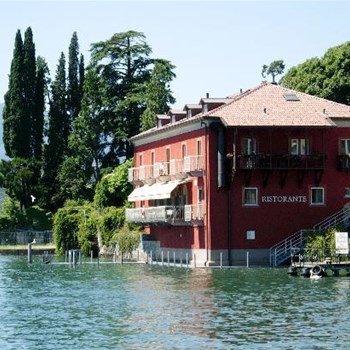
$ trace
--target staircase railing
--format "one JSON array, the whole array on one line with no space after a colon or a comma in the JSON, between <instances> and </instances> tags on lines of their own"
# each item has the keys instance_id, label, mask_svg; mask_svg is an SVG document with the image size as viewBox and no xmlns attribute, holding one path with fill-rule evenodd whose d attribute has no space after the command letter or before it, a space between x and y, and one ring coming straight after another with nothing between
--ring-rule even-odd
<instances>
[{"instance_id":1,"label":"staircase railing","mask_svg":"<svg viewBox=\"0 0 350 350\"><path fill-rule=\"evenodd\" d=\"M347 221L350 223L350 207L347 206L335 213L318 223L319 224L314 225L312 229L300 230L270 248L270 265L275 267L279 265L291 256L292 250L296 248L303 248L305 238L308 234L323 231L335 226L335 225L343 223Z\"/></svg>"}]
</instances>

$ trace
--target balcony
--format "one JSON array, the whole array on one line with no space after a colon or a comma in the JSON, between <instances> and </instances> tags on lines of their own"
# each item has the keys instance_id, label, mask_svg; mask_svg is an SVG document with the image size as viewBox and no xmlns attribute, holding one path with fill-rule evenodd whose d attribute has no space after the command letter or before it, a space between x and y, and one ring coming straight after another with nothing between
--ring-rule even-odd
<instances>
[{"instance_id":1,"label":"balcony","mask_svg":"<svg viewBox=\"0 0 350 350\"><path fill-rule=\"evenodd\" d=\"M146 166L141 166L136 168L132 168L128 169L128 182L143 183L151 185L155 182L154 170L154 167L150 165Z\"/></svg>"},{"instance_id":2,"label":"balcony","mask_svg":"<svg viewBox=\"0 0 350 350\"><path fill-rule=\"evenodd\" d=\"M183 162L183 171L191 175L192 176L203 176L203 156L198 155L196 156L188 156L184 157Z\"/></svg>"},{"instance_id":3,"label":"balcony","mask_svg":"<svg viewBox=\"0 0 350 350\"><path fill-rule=\"evenodd\" d=\"M296 169L299 170L320 170L324 169L324 162L326 158L325 154L309 155L302 155L280 154L276 155L262 154L257 154L253 155L238 155L236 161L236 168L239 169L254 170L252 169L273 170L277 169L280 170Z\"/></svg>"},{"instance_id":4,"label":"balcony","mask_svg":"<svg viewBox=\"0 0 350 350\"><path fill-rule=\"evenodd\" d=\"M133 208L135 209L127 208L126 211L126 220L127 222L143 224L161 224L161 223L181 226L182 225L194 224L201 225L203 224L203 204L198 204L196 205L172 206L162 206L143 208Z\"/></svg>"},{"instance_id":5,"label":"balcony","mask_svg":"<svg viewBox=\"0 0 350 350\"><path fill-rule=\"evenodd\" d=\"M132 183L138 184L142 183L151 185L158 179L164 182L170 181L172 179L183 179L189 176L203 176L203 156L187 156L182 159L173 159L168 162L162 162L156 163L152 165L142 165L144 166L130 168L128 171L128 181Z\"/></svg>"}]
</instances>

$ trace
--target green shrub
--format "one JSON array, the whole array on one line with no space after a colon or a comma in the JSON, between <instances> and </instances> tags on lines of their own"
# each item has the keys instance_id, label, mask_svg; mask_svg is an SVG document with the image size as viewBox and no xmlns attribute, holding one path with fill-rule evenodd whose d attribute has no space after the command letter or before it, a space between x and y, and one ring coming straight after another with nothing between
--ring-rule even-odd
<instances>
[{"instance_id":1,"label":"green shrub","mask_svg":"<svg viewBox=\"0 0 350 350\"><path fill-rule=\"evenodd\" d=\"M109 208L104 209L103 213L100 218L99 223L99 230L101 234L102 244L108 246L111 244L111 240L116 231L117 231L124 225L125 219L125 208L107 207Z\"/></svg>"},{"instance_id":2,"label":"green shrub","mask_svg":"<svg viewBox=\"0 0 350 350\"><path fill-rule=\"evenodd\" d=\"M94 256L97 256L98 252L98 239L97 234L98 218L98 214L95 210L94 212L89 212L84 218L84 220L81 220L79 225L78 236L79 247L83 255L89 256L92 250Z\"/></svg>"},{"instance_id":3,"label":"green shrub","mask_svg":"<svg viewBox=\"0 0 350 350\"><path fill-rule=\"evenodd\" d=\"M128 180L128 170L132 165L132 159L129 159L122 164L115 168L112 173L106 175L101 179L97 185L95 190L94 201L96 207L101 208L112 206L122 207L127 200L128 195L132 192L132 186Z\"/></svg>"},{"instance_id":4,"label":"green shrub","mask_svg":"<svg viewBox=\"0 0 350 350\"><path fill-rule=\"evenodd\" d=\"M130 254L138 247L140 239L140 231L138 230L131 230L128 225L124 225L122 228L113 235L112 242L117 245L118 250L121 254L123 256L128 253Z\"/></svg>"},{"instance_id":5,"label":"green shrub","mask_svg":"<svg viewBox=\"0 0 350 350\"><path fill-rule=\"evenodd\" d=\"M0 230L5 230L15 228L18 224L21 211L20 212L19 204L9 197L6 197L6 198L3 203L3 205L0 211Z\"/></svg>"},{"instance_id":6,"label":"green shrub","mask_svg":"<svg viewBox=\"0 0 350 350\"><path fill-rule=\"evenodd\" d=\"M64 255L65 251L79 248L78 241L78 237L79 225L81 221L81 214L76 211L67 210L66 208L62 208L57 211L54 217L53 229L54 239L56 246L56 253L59 255Z\"/></svg>"},{"instance_id":7,"label":"green shrub","mask_svg":"<svg viewBox=\"0 0 350 350\"><path fill-rule=\"evenodd\" d=\"M317 232L308 236L306 240L306 246L305 244L306 250L310 253L308 254L313 254L317 255L318 259L322 260L328 256L335 253L335 233L339 230L335 227L333 227L324 232Z\"/></svg>"}]
</instances>

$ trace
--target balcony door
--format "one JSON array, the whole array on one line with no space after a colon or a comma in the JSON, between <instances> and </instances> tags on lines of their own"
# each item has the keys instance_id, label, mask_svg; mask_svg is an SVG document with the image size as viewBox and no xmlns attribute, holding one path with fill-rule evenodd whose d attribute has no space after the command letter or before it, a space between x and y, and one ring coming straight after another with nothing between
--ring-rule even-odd
<instances>
[{"instance_id":1,"label":"balcony door","mask_svg":"<svg viewBox=\"0 0 350 350\"><path fill-rule=\"evenodd\" d=\"M243 138L242 141L242 154L247 155L251 155L256 154L256 139L252 138Z\"/></svg>"},{"instance_id":2,"label":"balcony door","mask_svg":"<svg viewBox=\"0 0 350 350\"><path fill-rule=\"evenodd\" d=\"M166 172L167 170L166 174L170 174L170 158L171 160L170 156L171 158L170 152L170 148L166 148Z\"/></svg>"},{"instance_id":3,"label":"balcony door","mask_svg":"<svg viewBox=\"0 0 350 350\"><path fill-rule=\"evenodd\" d=\"M290 154L293 155L309 155L310 153L310 144L309 139L303 138L298 139L294 138L296 139L291 139L290 146Z\"/></svg>"}]
</instances>

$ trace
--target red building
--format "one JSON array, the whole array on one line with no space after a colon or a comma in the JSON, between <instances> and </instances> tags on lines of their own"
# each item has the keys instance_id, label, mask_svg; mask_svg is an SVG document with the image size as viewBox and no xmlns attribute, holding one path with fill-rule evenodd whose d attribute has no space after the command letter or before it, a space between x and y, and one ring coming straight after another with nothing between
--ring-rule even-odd
<instances>
[{"instance_id":1,"label":"red building","mask_svg":"<svg viewBox=\"0 0 350 350\"><path fill-rule=\"evenodd\" d=\"M188 261L197 266L216 264L237 265L246 263L247 255L251 264L270 265L274 253L273 246L289 237L302 229L309 229L341 210L350 199L350 107L271 84L264 84L258 87L228 98L216 99L207 97L200 100L198 104L188 104L181 111L172 110L166 115L157 115L157 126L130 139L135 147L134 166L129 173L129 179L136 187L128 199L135 203L135 208L126 210L127 221L143 224L148 234L149 248L157 259Z\"/></svg>"}]
</instances>

